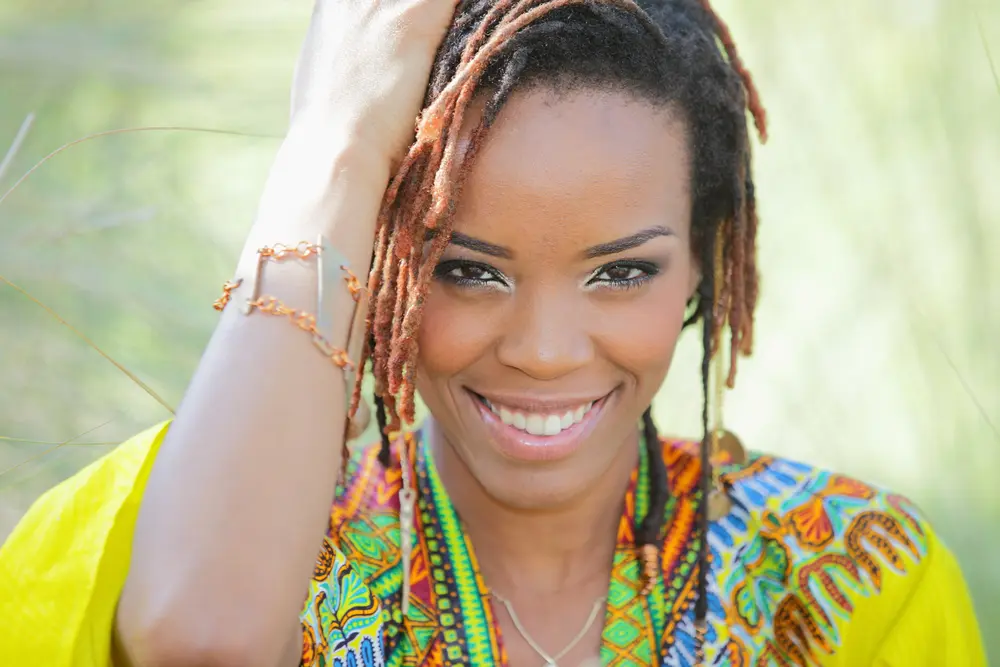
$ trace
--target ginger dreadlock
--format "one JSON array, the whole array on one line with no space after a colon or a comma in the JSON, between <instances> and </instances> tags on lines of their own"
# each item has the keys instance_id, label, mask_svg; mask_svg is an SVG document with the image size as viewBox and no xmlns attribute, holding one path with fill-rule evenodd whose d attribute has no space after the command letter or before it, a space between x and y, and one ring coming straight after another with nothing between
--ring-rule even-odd
<instances>
[{"instance_id":1,"label":"ginger dreadlock","mask_svg":"<svg viewBox=\"0 0 1000 667\"><path fill-rule=\"evenodd\" d=\"M705 0L573 0L461 0L437 55L413 144L386 191L379 214L373 263L368 285L372 296L369 318L370 335L362 362L370 361L375 380L376 410L383 437L381 459L388 462L390 433L413 421L418 329L433 271L449 240L456 201L485 136L514 90L543 86L559 90L590 88L618 90L679 112L686 123L691 154L692 208L692 246L704 274L685 326L702 319L704 329L702 374L704 390L702 472L699 496L700 551L695 626L703 629L707 614L708 522L706 507L711 480L709 449L709 365L722 343L725 327L730 329L730 365L726 385L734 386L738 356L750 354L758 286L756 259L757 218L746 113L750 112L762 141L767 140L766 117L753 82L738 53L729 30ZM643 416L644 437L649 456L650 509L636 527L636 546L660 545L669 486L656 429L648 409ZM470 102L477 96L485 98L485 107L464 151L459 150L459 137ZM356 407L361 396L359 382L351 404Z\"/></svg>"}]
</instances>

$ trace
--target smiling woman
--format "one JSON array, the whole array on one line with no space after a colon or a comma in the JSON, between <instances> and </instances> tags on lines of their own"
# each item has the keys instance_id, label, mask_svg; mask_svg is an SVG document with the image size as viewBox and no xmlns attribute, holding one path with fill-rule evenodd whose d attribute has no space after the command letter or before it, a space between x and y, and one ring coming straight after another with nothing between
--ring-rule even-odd
<instances>
[{"instance_id":1,"label":"smiling woman","mask_svg":"<svg viewBox=\"0 0 1000 667\"><path fill-rule=\"evenodd\" d=\"M746 451L718 422L718 394L736 381L736 356L750 353L757 293L755 196L746 115L765 133L765 115L727 29L706 3L684 0L467 0L393 0L375 5L318 2L297 74L291 127L272 170L245 253L217 303L223 317L175 420L139 436L38 501L0 553L0 599L17 601L0 630L3 664L88 665L558 665L821 665L902 667L985 664L964 582L952 556L906 498L803 464ZM660 437L649 411L685 325L702 326L703 438L694 442ZM360 377L371 369L381 443L346 449L349 418L363 401ZM431 412L424 424L413 424L417 392Z\"/></svg>"},{"instance_id":2,"label":"smiling woman","mask_svg":"<svg viewBox=\"0 0 1000 667\"><path fill-rule=\"evenodd\" d=\"M452 495L478 485L492 498L510 506L532 507L567 503L606 483L608 498L621 494L620 486L637 459L635 425L661 385L700 277L691 249L691 201L686 130L675 114L628 94L585 90L560 92L540 88L513 95L483 144L456 208L451 243L442 250L422 314L415 384L448 445L440 447L442 464L465 473L447 484ZM607 503L616 519L619 508Z\"/></svg>"}]
</instances>

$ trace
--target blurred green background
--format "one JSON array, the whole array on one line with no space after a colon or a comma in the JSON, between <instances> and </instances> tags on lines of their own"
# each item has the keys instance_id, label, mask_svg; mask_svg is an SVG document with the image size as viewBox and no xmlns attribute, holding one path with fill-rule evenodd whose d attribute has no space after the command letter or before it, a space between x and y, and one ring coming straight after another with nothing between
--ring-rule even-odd
<instances>
[{"instance_id":1,"label":"blurred green background","mask_svg":"<svg viewBox=\"0 0 1000 667\"><path fill-rule=\"evenodd\" d=\"M849 472L908 494L923 508L964 564L993 661L1000 661L1000 271L1000 85L987 53L1000 62L1000 3L984 0L788 0L770 3L716 0L756 78L771 118L771 142L757 150L763 282L755 357L742 364L739 385L726 402L727 423L751 446ZM160 130L107 136L70 148L34 172L0 207L0 274L29 291L176 406L216 319L211 304L230 273L286 119L290 75L311 2L5 0L0 5L0 157L30 112L36 118L0 183L3 192L48 151L93 132L137 126L186 126L239 131L257 137ZM41 492L107 451L115 443L169 413L38 305L0 283L0 540ZM657 407L661 428L682 434L699 433L698 335L686 337Z\"/></svg>"}]
</instances>

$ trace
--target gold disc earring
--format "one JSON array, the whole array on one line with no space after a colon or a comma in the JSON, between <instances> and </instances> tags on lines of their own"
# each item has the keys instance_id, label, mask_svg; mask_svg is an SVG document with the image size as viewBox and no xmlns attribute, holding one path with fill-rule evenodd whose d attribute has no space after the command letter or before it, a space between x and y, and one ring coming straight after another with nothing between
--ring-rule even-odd
<instances>
[{"instance_id":1,"label":"gold disc earring","mask_svg":"<svg viewBox=\"0 0 1000 667\"><path fill-rule=\"evenodd\" d=\"M721 519L731 511L733 503L722 479L719 462L724 461L728 464L743 466L747 459L746 452L737 436L724 428L723 409L726 382L723 361L722 329L720 329L716 352L711 361L712 367L713 403L711 407L712 419L710 440L711 448L709 460L712 467L712 487L707 500L708 520L715 521ZM715 252L713 317L716 308L723 308L727 305L721 303L722 299L724 275L724 227L720 226L716 239ZM714 322L705 322L705 326L713 326Z\"/></svg>"}]
</instances>

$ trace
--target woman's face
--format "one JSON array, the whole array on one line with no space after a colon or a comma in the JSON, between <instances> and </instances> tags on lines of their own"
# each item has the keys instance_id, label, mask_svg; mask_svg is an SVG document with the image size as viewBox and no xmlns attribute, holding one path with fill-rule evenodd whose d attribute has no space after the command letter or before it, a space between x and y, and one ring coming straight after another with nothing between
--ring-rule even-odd
<instances>
[{"instance_id":1,"label":"woman's face","mask_svg":"<svg viewBox=\"0 0 1000 667\"><path fill-rule=\"evenodd\" d=\"M688 152L684 125L676 114L621 93L584 90L558 94L545 88L515 94L504 108L480 150L458 204L452 241L441 259L426 303L420 336L417 387L447 444L471 475L496 500L516 507L535 508L568 502L594 486L615 463L633 457L639 419L667 374L689 300L700 280L690 241L691 200Z\"/></svg>"}]
</instances>

